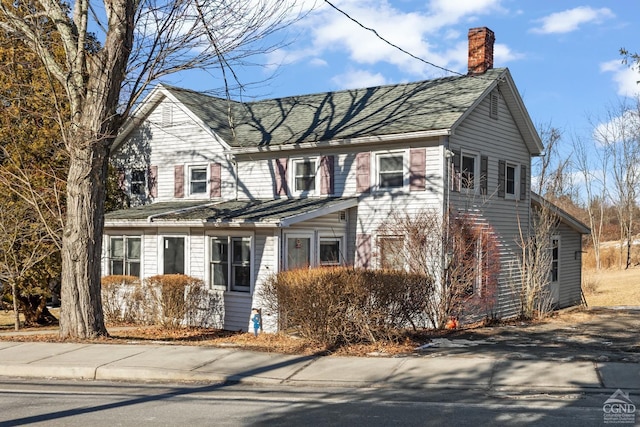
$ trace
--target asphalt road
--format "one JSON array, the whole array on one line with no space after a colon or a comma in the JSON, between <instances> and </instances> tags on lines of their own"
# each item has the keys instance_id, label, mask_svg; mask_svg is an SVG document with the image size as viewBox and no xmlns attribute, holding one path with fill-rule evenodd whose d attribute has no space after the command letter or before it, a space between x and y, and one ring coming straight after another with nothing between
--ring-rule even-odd
<instances>
[{"instance_id":1,"label":"asphalt road","mask_svg":"<svg viewBox=\"0 0 640 427\"><path fill-rule=\"evenodd\" d=\"M0 426L35 425L58 426L203 426L322 425L345 426L417 426L421 425L490 426L532 425L539 426L594 426L603 424L603 404L609 396L602 393L583 393L505 392L480 390L442 389L389 390L372 388L344 389L231 385L212 384L170 385L70 381L2 380L0 384Z\"/></svg>"}]
</instances>

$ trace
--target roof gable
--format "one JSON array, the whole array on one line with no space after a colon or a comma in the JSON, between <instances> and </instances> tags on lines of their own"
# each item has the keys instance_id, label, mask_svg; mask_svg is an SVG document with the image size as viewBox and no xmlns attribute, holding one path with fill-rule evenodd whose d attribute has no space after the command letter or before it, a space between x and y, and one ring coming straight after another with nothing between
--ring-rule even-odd
<instances>
[{"instance_id":1,"label":"roof gable","mask_svg":"<svg viewBox=\"0 0 640 427\"><path fill-rule=\"evenodd\" d=\"M442 78L418 82L288 97L243 103L169 86L160 86L161 90L153 92L142 104L139 113L151 108L144 106L159 102L156 98L161 94L170 97L213 134L219 136L229 147L238 151L272 149L278 147L364 138L380 138L391 135L407 135L431 131L453 131L467 116L495 87L499 87L531 153L535 155L542 151L542 145L507 69L492 69L481 75L467 75ZM122 140L128 131L126 127L117 139Z\"/></svg>"}]
</instances>

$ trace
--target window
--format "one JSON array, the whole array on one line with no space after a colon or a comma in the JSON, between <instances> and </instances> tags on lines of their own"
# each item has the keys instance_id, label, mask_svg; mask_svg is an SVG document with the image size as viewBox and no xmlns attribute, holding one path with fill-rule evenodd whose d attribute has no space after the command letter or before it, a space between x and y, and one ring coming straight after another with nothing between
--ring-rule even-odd
<instances>
[{"instance_id":1,"label":"window","mask_svg":"<svg viewBox=\"0 0 640 427\"><path fill-rule=\"evenodd\" d=\"M476 188L475 180L477 175L476 170L477 163L476 156L463 153L461 159L461 189L467 189L472 190Z\"/></svg>"},{"instance_id":2,"label":"window","mask_svg":"<svg viewBox=\"0 0 640 427\"><path fill-rule=\"evenodd\" d=\"M378 187L383 189L400 188L404 186L404 174L403 153L396 153L394 154L387 154L377 156L378 165L377 163L378 177Z\"/></svg>"},{"instance_id":3,"label":"window","mask_svg":"<svg viewBox=\"0 0 640 427\"><path fill-rule=\"evenodd\" d=\"M185 237L163 237L163 274L185 274Z\"/></svg>"},{"instance_id":4,"label":"window","mask_svg":"<svg viewBox=\"0 0 640 427\"><path fill-rule=\"evenodd\" d=\"M111 236L109 243L109 256L110 274L115 275L129 275L139 277L140 273L141 243L141 238L134 236Z\"/></svg>"},{"instance_id":5,"label":"window","mask_svg":"<svg viewBox=\"0 0 640 427\"><path fill-rule=\"evenodd\" d=\"M207 193L207 166L194 166L189 168L189 187L190 195L198 195Z\"/></svg>"},{"instance_id":6,"label":"window","mask_svg":"<svg viewBox=\"0 0 640 427\"><path fill-rule=\"evenodd\" d=\"M380 260L379 264L382 269L405 270L404 253L404 239L399 236L387 236L383 237L378 237L378 243Z\"/></svg>"},{"instance_id":7,"label":"window","mask_svg":"<svg viewBox=\"0 0 640 427\"><path fill-rule=\"evenodd\" d=\"M519 174L519 169L518 165L507 163L505 165L505 182L504 186L505 190L505 197L510 198L518 198L519 183L520 179Z\"/></svg>"},{"instance_id":8,"label":"window","mask_svg":"<svg viewBox=\"0 0 640 427\"><path fill-rule=\"evenodd\" d=\"M314 192L316 189L316 174L317 168L315 159L302 159L293 161L294 185L294 191L299 193L304 192Z\"/></svg>"},{"instance_id":9,"label":"window","mask_svg":"<svg viewBox=\"0 0 640 427\"><path fill-rule=\"evenodd\" d=\"M311 264L311 237L291 235L286 238L287 263L286 268L290 270L298 268L308 268Z\"/></svg>"},{"instance_id":10,"label":"window","mask_svg":"<svg viewBox=\"0 0 640 427\"><path fill-rule=\"evenodd\" d=\"M133 170L131 173L131 194L134 196L146 196L146 170Z\"/></svg>"},{"instance_id":11,"label":"window","mask_svg":"<svg viewBox=\"0 0 640 427\"><path fill-rule=\"evenodd\" d=\"M242 292L250 292L251 282L251 238L238 236L211 237L210 275L212 287L231 291Z\"/></svg>"},{"instance_id":12,"label":"window","mask_svg":"<svg viewBox=\"0 0 640 427\"><path fill-rule=\"evenodd\" d=\"M558 281L559 277L559 255L560 237L551 237L551 251L552 255L551 259L550 280L552 283Z\"/></svg>"},{"instance_id":13,"label":"window","mask_svg":"<svg viewBox=\"0 0 640 427\"><path fill-rule=\"evenodd\" d=\"M340 239L334 238L322 238L321 236L319 246L319 265L324 266L340 265L341 251L341 243Z\"/></svg>"}]
</instances>

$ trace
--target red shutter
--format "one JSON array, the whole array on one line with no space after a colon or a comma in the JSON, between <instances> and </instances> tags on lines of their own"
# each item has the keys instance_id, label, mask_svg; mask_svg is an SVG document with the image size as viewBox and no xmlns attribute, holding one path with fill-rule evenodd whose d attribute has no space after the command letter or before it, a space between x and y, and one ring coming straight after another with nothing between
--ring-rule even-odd
<instances>
[{"instance_id":1,"label":"red shutter","mask_svg":"<svg viewBox=\"0 0 640 427\"><path fill-rule=\"evenodd\" d=\"M174 171L174 198L184 198L184 165L176 165Z\"/></svg>"},{"instance_id":2,"label":"red shutter","mask_svg":"<svg viewBox=\"0 0 640 427\"><path fill-rule=\"evenodd\" d=\"M275 159L274 171L275 177L275 195L282 195L286 196L288 194L287 175L287 170L288 158L283 158L281 159Z\"/></svg>"},{"instance_id":3,"label":"red shutter","mask_svg":"<svg viewBox=\"0 0 640 427\"><path fill-rule=\"evenodd\" d=\"M210 166L210 197L213 198L221 197L221 164L217 163L211 163Z\"/></svg>"},{"instance_id":4,"label":"red shutter","mask_svg":"<svg viewBox=\"0 0 640 427\"><path fill-rule=\"evenodd\" d=\"M356 155L356 191L362 193L366 193L370 192L370 152L363 152Z\"/></svg>"},{"instance_id":5,"label":"red shutter","mask_svg":"<svg viewBox=\"0 0 640 427\"><path fill-rule=\"evenodd\" d=\"M332 195L334 192L334 156L322 156L321 159L321 194L326 195Z\"/></svg>"},{"instance_id":6,"label":"red shutter","mask_svg":"<svg viewBox=\"0 0 640 427\"><path fill-rule=\"evenodd\" d=\"M368 268L370 264L371 252L371 235L367 234L357 234L356 239L356 255L355 266L361 268Z\"/></svg>"},{"instance_id":7,"label":"red shutter","mask_svg":"<svg viewBox=\"0 0 640 427\"><path fill-rule=\"evenodd\" d=\"M149 169L149 179L148 183L149 193L152 198L157 198L157 189L158 191L157 182L158 170L158 166L154 165L151 165Z\"/></svg>"},{"instance_id":8,"label":"red shutter","mask_svg":"<svg viewBox=\"0 0 640 427\"><path fill-rule=\"evenodd\" d=\"M425 180L426 168L426 148L410 149L410 191L420 191L425 190L426 186Z\"/></svg>"}]
</instances>

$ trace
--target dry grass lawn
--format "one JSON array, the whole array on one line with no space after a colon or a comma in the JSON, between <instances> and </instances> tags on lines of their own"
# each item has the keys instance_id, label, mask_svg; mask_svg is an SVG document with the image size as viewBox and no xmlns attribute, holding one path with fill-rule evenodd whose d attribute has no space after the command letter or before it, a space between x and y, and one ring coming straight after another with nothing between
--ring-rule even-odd
<instances>
[{"instance_id":1,"label":"dry grass lawn","mask_svg":"<svg viewBox=\"0 0 640 427\"><path fill-rule=\"evenodd\" d=\"M640 306L640 268L635 267L627 270L609 269L599 271L591 270L585 271L583 275L583 287L587 303L589 307L602 306Z\"/></svg>"}]
</instances>

